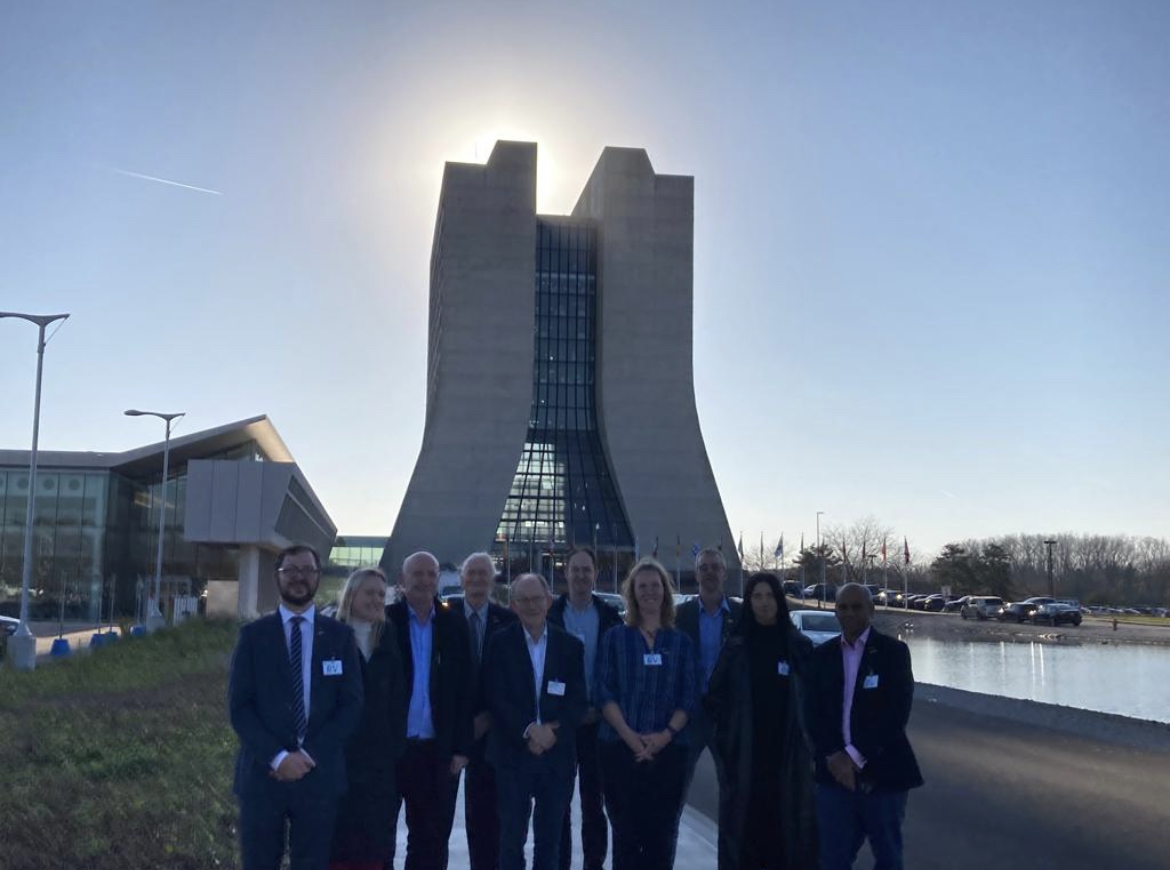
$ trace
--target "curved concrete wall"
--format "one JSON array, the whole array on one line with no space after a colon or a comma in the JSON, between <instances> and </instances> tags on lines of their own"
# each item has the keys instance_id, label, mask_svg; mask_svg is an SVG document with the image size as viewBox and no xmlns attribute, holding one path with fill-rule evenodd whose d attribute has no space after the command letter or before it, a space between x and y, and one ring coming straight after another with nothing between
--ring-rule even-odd
<instances>
[{"instance_id":1,"label":"curved concrete wall","mask_svg":"<svg viewBox=\"0 0 1170 870\"><path fill-rule=\"evenodd\" d=\"M421 548L434 552L441 562L457 563L472 551L490 549L525 439L531 403L534 310L536 145L527 143L498 142L486 165L446 164L432 253L427 408L422 448L381 564L396 574L404 557Z\"/></svg>"}]
</instances>

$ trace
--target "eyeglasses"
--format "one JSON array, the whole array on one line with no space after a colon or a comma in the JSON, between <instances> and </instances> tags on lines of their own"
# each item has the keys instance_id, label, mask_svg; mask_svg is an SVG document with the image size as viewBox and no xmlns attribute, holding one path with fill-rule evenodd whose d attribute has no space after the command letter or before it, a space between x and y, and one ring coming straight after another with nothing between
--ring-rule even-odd
<instances>
[{"instance_id":1,"label":"eyeglasses","mask_svg":"<svg viewBox=\"0 0 1170 870\"><path fill-rule=\"evenodd\" d=\"M545 596L526 596L522 597L512 597L510 600L514 603L522 607L530 606L545 600Z\"/></svg>"},{"instance_id":2,"label":"eyeglasses","mask_svg":"<svg viewBox=\"0 0 1170 870\"><path fill-rule=\"evenodd\" d=\"M314 577L319 573L319 569L315 568L287 567L278 568L278 573L287 579L305 579Z\"/></svg>"}]
</instances>

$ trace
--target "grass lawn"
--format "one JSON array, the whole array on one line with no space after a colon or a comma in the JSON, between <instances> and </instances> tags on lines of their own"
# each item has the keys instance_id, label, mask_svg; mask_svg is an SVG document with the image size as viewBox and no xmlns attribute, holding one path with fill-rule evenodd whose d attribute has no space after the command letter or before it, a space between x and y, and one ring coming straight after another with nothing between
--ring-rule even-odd
<instances>
[{"instance_id":1,"label":"grass lawn","mask_svg":"<svg viewBox=\"0 0 1170 870\"><path fill-rule=\"evenodd\" d=\"M34 673L0 672L0 866L30 870L69 868L104 870L230 868L237 866L235 835L236 805L230 789L236 741L226 715L227 666L238 629L233 622L194 620L184 625L146 638L122 639L112 646L66 661L40 664Z\"/></svg>"}]
</instances>

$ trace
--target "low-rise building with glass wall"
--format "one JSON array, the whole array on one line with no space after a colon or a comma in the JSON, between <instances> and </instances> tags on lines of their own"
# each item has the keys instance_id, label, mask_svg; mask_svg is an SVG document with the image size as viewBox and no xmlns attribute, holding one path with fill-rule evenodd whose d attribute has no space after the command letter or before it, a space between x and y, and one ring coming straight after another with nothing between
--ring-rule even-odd
<instances>
[{"instance_id":1,"label":"low-rise building with glass wall","mask_svg":"<svg viewBox=\"0 0 1170 870\"><path fill-rule=\"evenodd\" d=\"M180 595L206 597L211 611L251 616L275 605L270 569L275 552L292 541L310 543L327 558L337 531L269 419L261 416L171 440L163 544L163 605ZM30 590L30 617L34 620L67 619L93 622L137 617L154 580L160 511L164 444L160 443L120 453L39 451L33 515L33 572ZM24 540L30 486L27 451L0 449L0 614L17 615L21 590Z\"/></svg>"}]
</instances>

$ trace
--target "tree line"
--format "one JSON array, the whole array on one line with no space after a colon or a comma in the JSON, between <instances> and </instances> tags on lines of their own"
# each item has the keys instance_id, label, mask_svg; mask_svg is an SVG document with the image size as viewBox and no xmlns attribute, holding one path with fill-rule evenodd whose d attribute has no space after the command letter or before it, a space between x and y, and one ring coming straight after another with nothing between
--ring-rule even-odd
<instances>
[{"instance_id":1,"label":"tree line","mask_svg":"<svg viewBox=\"0 0 1170 870\"><path fill-rule=\"evenodd\" d=\"M839 585L846 582L867 582L931 593L948 586L955 595L990 594L1009 599L1048 594L1048 548L1044 541L1052 539L1052 572L1056 597L1078 599L1083 603L1133 606L1170 604L1170 541L1149 536L1106 535L1065 533L1052 535L1023 533L982 539L968 539L947 543L939 552L920 553L903 537L871 516L846 525L823 528L819 549L816 541L786 542L783 556L778 555L779 540L760 542L743 553L744 571L770 570L780 572L785 580L819 582L823 560L825 581ZM904 547L912 554L908 565L904 559Z\"/></svg>"}]
</instances>

